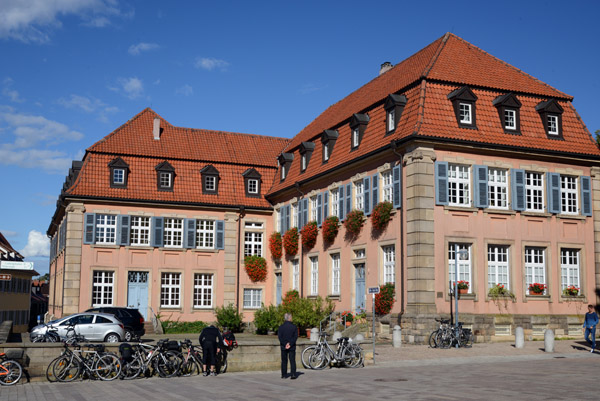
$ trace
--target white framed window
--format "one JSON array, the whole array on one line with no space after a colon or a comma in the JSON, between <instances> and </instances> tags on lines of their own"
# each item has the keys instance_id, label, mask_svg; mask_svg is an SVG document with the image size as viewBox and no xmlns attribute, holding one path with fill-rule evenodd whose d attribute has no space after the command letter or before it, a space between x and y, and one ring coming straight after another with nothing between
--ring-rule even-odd
<instances>
[{"instance_id":1,"label":"white framed window","mask_svg":"<svg viewBox=\"0 0 600 401\"><path fill-rule=\"evenodd\" d=\"M262 251L263 243L263 232L245 231L244 252L244 256L258 256L263 257Z\"/></svg>"},{"instance_id":2,"label":"white framed window","mask_svg":"<svg viewBox=\"0 0 600 401\"><path fill-rule=\"evenodd\" d=\"M543 174L535 172L526 172L525 177L526 199L526 211L540 212L544 212L544 198L543 193L544 189L543 184Z\"/></svg>"},{"instance_id":3,"label":"white framed window","mask_svg":"<svg viewBox=\"0 0 600 401\"><path fill-rule=\"evenodd\" d=\"M298 227L298 204L297 202L291 204L291 227Z\"/></svg>"},{"instance_id":4,"label":"white framed window","mask_svg":"<svg viewBox=\"0 0 600 401\"><path fill-rule=\"evenodd\" d=\"M561 289L563 290L569 286L574 286L580 289L580 273L579 250L575 249L561 249Z\"/></svg>"},{"instance_id":5,"label":"white framed window","mask_svg":"<svg viewBox=\"0 0 600 401\"><path fill-rule=\"evenodd\" d=\"M507 179L508 173L506 169L490 168L488 170L488 199L490 208L501 209L508 209L508 181Z\"/></svg>"},{"instance_id":6,"label":"white framed window","mask_svg":"<svg viewBox=\"0 0 600 401\"><path fill-rule=\"evenodd\" d=\"M488 289L489 289L499 284L504 286L505 290L509 290L509 247L505 245L488 245Z\"/></svg>"},{"instance_id":7,"label":"white framed window","mask_svg":"<svg viewBox=\"0 0 600 401\"><path fill-rule=\"evenodd\" d=\"M458 268L458 281L465 281L469 283L468 293L472 293L472 286L473 284L472 279L471 244L461 243L449 243L448 248L448 258L449 280L454 288L455 276L455 269ZM456 266L455 262L458 262L458 266ZM458 255L455 254L458 249ZM458 261L456 258L458 256Z\"/></svg>"},{"instance_id":8,"label":"white framed window","mask_svg":"<svg viewBox=\"0 0 600 401\"><path fill-rule=\"evenodd\" d=\"M354 251L354 258L357 259L362 259L366 257L366 252L364 248L362 248Z\"/></svg>"},{"instance_id":9,"label":"white framed window","mask_svg":"<svg viewBox=\"0 0 600 401\"><path fill-rule=\"evenodd\" d=\"M275 209L275 213L274 218L275 216L275 222L276 230L277 232L281 232L281 215L282 211L279 207L278 209Z\"/></svg>"},{"instance_id":10,"label":"white framed window","mask_svg":"<svg viewBox=\"0 0 600 401\"><path fill-rule=\"evenodd\" d=\"M470 166L466 165L449 164L448 169L449 204L452 206L471 206L470 197Z\"/></svg>"},{"instance_id":11,"label":"white framed window","mask_svg":"<svg viewBox=\"0 0 600 401\"><path fill-rule=\"evenodd\" d=\"M360 139L359 132L359 128L354 128L352 131L352 147L354 148L359 146L359 137Z\"/></svg>"},{"instance_id":12,"label":"white framed window","mask_svg":"<svg viewBox=\"0 0 600 401\"><path fill-rule=\"evenodd\" d=\"M110 271L93 271L92 305L93 307L102 306L113 306L114 281L114 272Z\"/></svg>"},{"instance_id":13,"label":"white framed window","mask_svg":"<svg viewBox=\"0 0 600 401\"><path fill-rule=\"evenodd\" d=\"M160 188L171 188L172 186L172 173L168 172L160 172L159 175L159 180Z\"/></svg>"},{"instance_id":14,"label":"white framed window","mask_svg":"<svg viewBox=\"0 0 600 401\"><path fill-rule=\"evenodd\" d=\"M118 185L123 185L125 182L125 170L120 168L114 168L113 171L113 184Z\"/></svg>"},{"instance_id":15,"label":"white framed window","mask_svg":"<svg viewBox=\"0 0 600 401\"><path fill-rule=\"evenodd\" d=\"M340 254L331 254L331 295L339 295L340 293Z\"/></svg>"},{"instance_id":16,"label":"white framed window","mask_svg":"<svg viewBox=\"0 0 600 401\"><path fill-rule=\"evenodd\" d=\"M390 283L395 284L395 262L396 258L395 251L395 245L382 246L383 258L383 273L384 283Z\"/></svg>"},{"instance_id":17,"label":"white framed window","mask_svg":"<svg viewBox=\"0 0 600 401\"><path fill-rule=\"evenodd\" d=\"M131 216L130 237L130 244L133 246L150 246L150 217L135 216Z\"/></svg>"},{"instance_id":18,"label":"white framed window","mask_svg":"<svg viewBox=\"0 0 600 401\"><path fill-rule=\"evenodd\" d=\"M318 257L314 256L316 257L310 257L311 273L311 295L318 295Z\"/></svg>"},{"instance_id":19,"label":"white framed window","mask_svg":"<svg viewBox=\"0 0 600 401\"><path fill-rule=\"evenodd\" d=\"M558 125L558 116L556 115L548 115L547 118L547 124L548 134L551 135L557 135L559 134Z\"/></svg>"},{"instance_id":20,"label":"white framed window","mask_svg":"<svg viewBox=\"0 0 600 401\"><path fill-rule=\"evenodd\" d=\"M472 122L472 105L468 103L459 103L459 117L460 123L465 124L471 124Z\"/></svg>"},{"instance_id":21,"label":"white framed window","mask_svg":"<svg viewBox=\"0 0 600 401\"><path fill-rule=\"evenodd\" d=\"M252 288L244 288L243 301L244 308L249 309L257 309L261 307L262 299L262 289Z\"/></svg>"},{"instance_id":22,"label":"white framed window","mask_svg":"<svg viewBox=\"0 0 600 401\"><path fill-rule=\"evenodd\" d=\"M213 308L213 274L198 273L194 273L194 308Z\"/></svg>"},{"instance_id":23,"label":"white framed window","mask_svg":"<svg viewBox=\"0 0 600 401\"><path fill-rule=\"evenodd\" d=\"M214 248L215 228L215 222L212 220L197 220L196 239L196 247L205 249L210 247L210 249Z\"/></svg>"},{"instance_id":24,"label":"white framed window","mask_svg":"<svg viewBox=\"0 0 600 401\"><path fill-rule=\"evenodd\" d=\"M301 170L304 171L306 170L307 164L307 156L306 154L302 154L301 157Z\"/></svg>"},{"instance_id":25,"label":"white framed window","mask_svg":"<svg viewBox=\"0 0 600 401\"><path fill-rule=\"evenodd\" d=\"M393 181L392 170L381 172L383 201L393 203Z\"/></svg>"},{"instance_id":26,"label":"white framed window","mask_svg":"<svg viewBox=\"0 0 600 401\"><path fill-rule=\"evenodd\" d=\"M329 151L329 145L328 143L324 143L323 146L323 159L324 161L328 161L330 156Z\"/></svg>"},{"instance_id":27,"label":"white framed window","mask_svg":"<svg viewBox=\"0 0 600 401\"><path fill-rule=\"evenodd\" d=\"M354 182L354 208L358 210L364 210L364 189L363 182L364 181L360 180Z\"/></svg>"},{"instance_id":28,"label":"white framed window","mask_svg":"<svg viewBox=\"0 0 600 401\"><path fill-rule=\"evenodd\" d=\"M180 306L181 282L181 273L161 273L161 307L165 307L167 308Z\"/></svg>"},{"instance_id":29,"label":"white framed window","mask_svg":"<svg viewBox=\"0 0 600 401\"><path fill-rule=\"evenodd\" d=\"M317 221L318 207L317 202L317 198L318 197L314 196L310 198L310 221Z\"/></svg>"},{"instance_id":30,"label":"white framed window","mask_svg":"<svg viewBox=\"0 0 600 401\"><path fill-rule=\"evenodd\" d=\"M297 259L292 261L292 289L295 290L299 291L300 287L300 274L299 259L298 261Z\"/></svg>"},{"instance_id":31,"label":"white framed window","mask_svg":"<svg viewBox=\"0 0 600 401\"><path fill-rule=\"evenodd\" d=\"M516 110L512 109L505 109L504 116L504 123L505 129L516 130Z\"/></svg>"},{"instance_id":32,"label":"white framed window","mask_svg":"<svg viewBox=\"0 0 600 401\"><path fill-rule=\"evenodd\" d=\"M339 191L338 189L334 189L330 191L331 195L331 200L330 204L331 210L331 216L335 216L339 218Z\"/></svg>"},{"instance_id":33,"label":"white framed window","mask_svg":"<svg viewBox=\"0 0 600 401\"><path fill-rule=\"evenodd\" d=\"M256 179L248 179L247 181L248 189L248 193L255 194L259 193L258 192L258 180Z\"/></svg>"},{"instance_id":34,"label":"white framed window","mask_svg":"<svg viewBox=\"0 0 600 401\"><path fill-rule=\"evenodd\" d=\"M388 111L388 119L387 117L388 125L388 132L394 131L396 126L395 123L395 111L396 110L392 109Z\"/></svg>"},{"instance_id":35,"label":"white framed window","mask_svg":"<svg viewBox=\"0 0 600 401\"><path fill-rule=\"evenodd\" d=\"M286 165L282 165L281 168L281 180L284 180L286 177L287 172Z\"/></svg>"},{"instance_id":36,"label":"white framed window","mask_svg":"<svg viewBox=\"0 0 600 401\"><path fill-rule=\"evenodd\" d=\"M164 247L179 248L183 247L183 219L171 218L164 218Z\"/></svg>"},{"instance_id":37,"label":"white framed window","mask_svg":"<svg viewBox=\"0 0 600 401\"><path fill-rule=\"evenodd\" d=\"M117 219L115 215L96 214L96 243L103 244L116 244L116 239Z\"/></svg>"},{"instance_id":38,"label":"white framed window","mask_svg":"<svg viewBox=\"0 0 600 401\"><path fill-rule=\"evenodd\" d=\"M529 294L529 285L535 283L546 284L545 248L536 247L525 247L525 265L526 287L527 294Z\"/></svg>"},{"instance_id":39,"label":"white framed window","mask_svg":"<svg viewBox=\"0 0 600 401\"><path fill-rule=\"evenodd\" d=\"M204 179L205 179L205 190L208 191L215 191L216 189L216 177L211 175L212 176L207 175Z\"/></svg>"},{"instance_id":40,"label":"white framed window","mask_svg":"<svg viewBox=\"0 0 600 401\"><path fill-rule=\"evenodd\" d=\"M577 177L561 175L560 177L561 183L561 213L566 214L578 214L578 195Z\"/></svg>"}]
</instances>

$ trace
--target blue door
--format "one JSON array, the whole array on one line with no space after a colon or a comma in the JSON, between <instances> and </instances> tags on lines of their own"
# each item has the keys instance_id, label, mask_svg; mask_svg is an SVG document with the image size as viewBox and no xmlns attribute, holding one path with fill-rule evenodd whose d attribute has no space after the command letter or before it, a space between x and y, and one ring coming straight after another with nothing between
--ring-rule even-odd
<instances>
[{"instance_id":1,"label":"blue door","mask_svg":"<svg viewBox=\"0 0 600 401\"><path fill-rule=\"evenodd\" d=\"M355 265L355 309L356 313L360 313L366 309L366 297L365 274L365 265L361 263Z\"/></svg>"},{"instance_id":2,"label":"blue door","mask_svg":"<svg viewBox=\"0 0 600 401\"><path fill-rule=\"evenodd\" d=\"M276 305L280 305L282 301L282 277L281 273L277 273L276 276Z\"/></svg>"},{"instance_id":3,"label":"blue door","mask_svg":"<svg viewBox=\"0 0 600 401\"><path fill-rule=\"evenodd\" d=\"M148 280L149 272L144 272L130 271L128 274L128 302L127 306L131 308L137 308L146 321L148 317Z\"/></svg>"}]
</instances>

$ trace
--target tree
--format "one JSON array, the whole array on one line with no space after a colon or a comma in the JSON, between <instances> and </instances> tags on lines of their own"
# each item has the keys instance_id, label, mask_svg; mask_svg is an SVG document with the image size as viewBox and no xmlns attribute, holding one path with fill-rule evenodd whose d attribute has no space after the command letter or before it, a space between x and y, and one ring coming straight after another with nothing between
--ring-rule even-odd
<instances>
[{"instance_id":1,"label":"tree","mask_svg":"<svg viewBox=\"0 0 600 401\"><path fill-rule=\"evenodd\" d=\"M37 280L42 281L49 281L49 273L45 273L47 274L41 275L38 277L37 276Z\"/></svg>"}]
</instances>

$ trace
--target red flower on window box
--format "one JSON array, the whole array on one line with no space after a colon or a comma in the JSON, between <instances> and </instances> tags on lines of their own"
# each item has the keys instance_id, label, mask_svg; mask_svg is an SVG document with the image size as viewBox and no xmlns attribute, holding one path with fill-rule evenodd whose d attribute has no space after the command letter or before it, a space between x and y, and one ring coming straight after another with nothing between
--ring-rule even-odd
<instances>
[{"instance_id":1,"label":"red flower on window box","mask_svg":"<svg viewBox=\"0 0 600 401\"><path fill-rule=\"evenodd\" d=\"M302 243L303 247L309 250L313 248L316 243L317 238L318 234L318 226L315 221L311 221L304 226L301 230L300 235L301 233Z\"/></svg>"},{"instance_id":2,"label":"red flower on window box","mask_svg":"<svg viewBox=\"0 0 600 401\"><path fill-rule=\"evenodd\" d=\"M329 244L333 243L338 233L339 229L339 220L337 216L331 216L324 220L322 227L322 234L324 242Z\"/></svg>"},{"instance_id":3,"label":"red flower on window box","mask_svg":"<svg viewBox=\"0 0 600 401\"><path fill-rule=\"evenodd\" d=\"M270 237L269 240L269 246L272 258L275 259L281 259L282 255L282 237L280 233L278 232L273 232Z\"/></svg>"},{"instance_id":4,"label":"red flower on window box","mask_svg":"<svg viewBox=\"0 0 600 401\"><path fill-rule=\"evenodd\" d=\"M294 227L290 229L284 234L283 239L283 246L285 250L287 256L295 256L298 252L298 246L299 238L298 229Z\"/></svg>"},{"instance_id":5,"label":"red flower on window box","mask_svg":"<svg viewBox=\"0 0 600 401\"><path fill-rule=\"evenodd\" d=\"M371 215L371 219L373 228L377 230L384 230L391 218L391 212L393 208L392 203L388 202L379 202L375 207Z\"/></svg>"},{"instance_id":6,"label":"red flower on window box","mask_svg":"<svg viewBox=\"0 0 600 401\"><path fill-rule=\"evenodd\" d=\"M245 264L245 269L248 275L252 282L262 282L266 280L267 276L267 268L266 261L263 257L255 256L246 256L244 260Z\"/></svg>"},{"instance_id":7,"label":"red flower on window box","mask_svg":"<svg viewBox=\"0 0 600 401\"><path fill-rule=\"evenodd\" d=\"M388 314L391 310L395 301L394 297L395 293L395 285L391 283L388 283L380 286L380 292L375 295L375 308L376 314L380 315L384 315Z\"/></svg>"},{"instance_id":8,"label":"red flower on window box","mask_svg":"<svg viewBox=\"0 0 600 401\"><path fill-rule=\"evenodd\" d=\"M352 210L346 215L346 219L344 223L347 232L352 235L357 236L360 232L364 223L364 215L363 211L357 210Z\"/></svg>"}]
</instances>

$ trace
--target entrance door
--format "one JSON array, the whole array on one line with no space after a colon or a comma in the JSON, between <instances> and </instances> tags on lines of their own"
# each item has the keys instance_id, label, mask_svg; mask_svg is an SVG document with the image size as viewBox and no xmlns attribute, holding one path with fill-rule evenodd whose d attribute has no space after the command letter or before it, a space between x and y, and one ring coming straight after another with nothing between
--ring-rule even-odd
<instances>
[{"instance_id":1,"label":"entrance door","mask_svg":"<svg viewBox=\"0 0 600 401\"><path fill-rule=\"evenodd\" d=\"M128 307L133 308L137 308L146 321L148 314L148 280L149 272L142 272L130 271L128 274Z\"/></svg>"},{"instance_id":2,"label":"entrance door","mask_svg":"<svg viewBox=\"0 0 600 401\"><path fill-rule=\"evenodd\" d=\"M276 305L280 305L282 301L282 277L281 273L276 273Z\"/></svg>"},{"instance_id":3,"label":"entrance door","mask_svg":"<svg viewBox=\"0 0 600 401\"><path fill-rule=\"evenodd\" d=\"M366 309L366 298L365 275L365 263L355 264L355 310L357 314Z\"/></svg>"}]
</instances>

